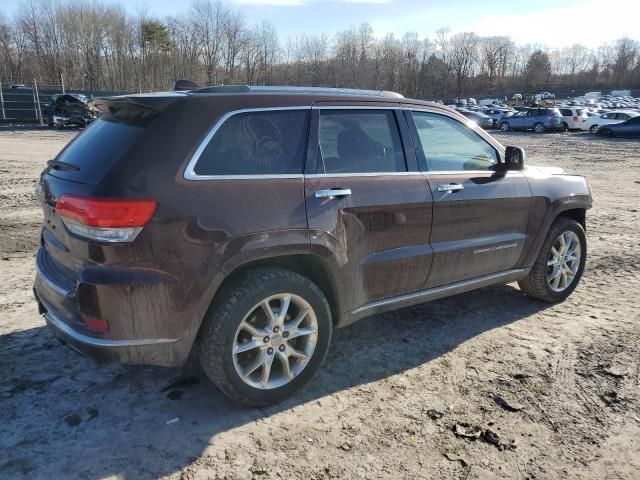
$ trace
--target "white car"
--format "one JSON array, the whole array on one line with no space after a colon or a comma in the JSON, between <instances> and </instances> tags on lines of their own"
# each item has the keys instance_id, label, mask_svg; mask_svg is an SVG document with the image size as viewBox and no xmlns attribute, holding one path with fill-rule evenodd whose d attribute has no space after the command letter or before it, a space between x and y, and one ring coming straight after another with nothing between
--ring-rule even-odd
<instances>
[{"instance_id":1,"label":"white car","mask_svg":"<svg viewBox=\"0 0 640 480\"><path fill-rule=\"evenodd\" d=\"M632 111L613 111L589 118L585 121L581 123L580 129L586 131L590 131L591 133L595 133L599 126L622 122L634 117L640 116L640 113Z\"/></svg>"},{"instance_id":2,"label":"white car","mask_svg":"<svg viewBox=\"0 0 640 480\"><path fill-rule=\"evenodd\" d=\"M587 114L586 109L579 107L560 107L559 109L561 116L562 114L564 124L566 125L566 129L570 130L577 129L581 129L583 124L589 117Z\"/></svg>"}]
</instances>

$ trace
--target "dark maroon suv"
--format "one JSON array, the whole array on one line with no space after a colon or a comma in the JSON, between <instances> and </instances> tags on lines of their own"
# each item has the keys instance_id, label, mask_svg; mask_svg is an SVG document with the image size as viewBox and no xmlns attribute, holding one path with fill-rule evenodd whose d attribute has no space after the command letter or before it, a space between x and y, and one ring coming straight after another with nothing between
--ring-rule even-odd
<instances>
[{"instance_id":1,"label":"dark maroon suv","mask_svg":"<svg viewBox=\"0 0 640 480\"><path fill-rule=\"evenodd\" d=\"M225 394L246 404L257 405L281 400L309 380L320 365L328 349L333 329L376 313L420 303L493 284L517 281L529 296L552 302L564 300L576 287L584 269L586 255L585 212L592 204L586 179L556 170L524 166L524 151L504 146L452 109L386 92L293 88L212 87L187 92L124 96L93 102L102 115L49 163L38 185L45 215L37 261L36 296L51 331L76 350L98 360L173 366L181 365L194 349L208 375Z\"/></svg>"}]
</instances>

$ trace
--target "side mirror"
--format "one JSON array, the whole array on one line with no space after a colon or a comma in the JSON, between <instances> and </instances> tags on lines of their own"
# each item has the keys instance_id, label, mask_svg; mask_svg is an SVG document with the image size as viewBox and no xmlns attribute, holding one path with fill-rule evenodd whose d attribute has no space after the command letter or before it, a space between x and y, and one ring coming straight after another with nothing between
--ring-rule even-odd
<instances>
[{"instance_id":1,"label":"side mirror","mask_svg":"<svg viewBox=\"0 0 640 480\"><path fill-rule=\"evenodd\" d=\"M525 152L523 148L511 146L507 146L505 152L504 160L506 170L515 171L523 170L525 161Z\"/></svg>"}]
</instances>

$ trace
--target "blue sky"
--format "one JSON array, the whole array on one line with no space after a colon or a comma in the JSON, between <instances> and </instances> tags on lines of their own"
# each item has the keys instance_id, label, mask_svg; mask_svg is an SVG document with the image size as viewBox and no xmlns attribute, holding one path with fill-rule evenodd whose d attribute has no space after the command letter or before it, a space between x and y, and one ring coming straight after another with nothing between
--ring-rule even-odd
<instances>
[{"instance_id":1,"label":"blue sky","mask_svg":"<svg viewBox=\"0 0 640 480\"><path fill-rule=\"evenodd\" d=\"M611 3L598 0L422 0L334 0L330 1L310 0L226 0L226 4L240 9L252 23L267 20L275 24L282 39L290 35L305 33L331 33L369 21L377 35L391 32L400 35L407 31L415 31L421 36L432 36L442 26L454 31L472 30L483 35L509 35L519 43L533 43L559 47L579 43L592 47L625 35L640 39L640 0L617 0ZM121 0L122 4L132 12L144 7L152 14L160 17L187 11L190 1L160 0ZM18 0L0 0L0 9L7 14L14 13ZM603 10L609 14L603 20Z\"/></svg>"}]
</instances>

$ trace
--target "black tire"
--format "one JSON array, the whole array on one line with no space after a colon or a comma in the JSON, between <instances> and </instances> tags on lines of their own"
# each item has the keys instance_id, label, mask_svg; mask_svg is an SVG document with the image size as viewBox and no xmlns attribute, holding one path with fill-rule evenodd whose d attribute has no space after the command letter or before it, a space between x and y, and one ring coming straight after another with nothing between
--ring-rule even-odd
<instances>
[{"instance_id":1,"label":"black tire","mask_svg":"<svg viewBox=\"0 0 640 480\"><path fill-rule=\"evenodd\" d=\"M552 303L560 302L566 299L575 289L579 283L584 270L587 252L587 247L585 230L580 223L573 219L568 217L560 216L555 220L550 229L533 267L526 278L518 282L521 290L529 296L535 298ZM575 233L580 241L581 255L578 269L574 278L567 288L560 292L554 291L550 286L547 280L547 263L553 244L560 234L568 231Z\"/></svg>"},{"instance_id":2,"label":"black tire","mask_svg":"<svg viewBox=\"0 0 640 480\"><path fill-rule=\"evenodd\" d=\"M611 130L607 128L600 128L597 133L606 138L609 138L613 136L613 134Z\"/></svg>"},{"instance_id":3,"label":"black tire","mask_svg":"<svg viewBox=\"0 0 640 480\"><path fill-rule=\"evenodd\" d=\"M543 123L539 122L536 122L533 127L533 131L536 133L544 133L545 131L545 127Z\"/></svg>"},{"instance_id":4,"label":"black tire","mask_svg":"<svg viewBox=\"0 0 640 480\"><path fill-rule=\"evenodd\" d=\"M567 123L565 122L564 121L562 127L561 131L566 133L567 132L569 131L569 127Z\"/></svg>"},{"instance_id":5,"label":"black tire","mask_svg":"<svg viewBox=\"0 0 640 480\"><path fill-rule=\"evenodd\" d=\"M589 130L591 134L596 134L598 127L598 125L592 125Z\"/></svg>"},{"instance_id":6,"label":"black tire","mask_svg":"<svg viewBox=\"0 0 640 480\"><path fill-rule=\"evenodd\" d=\"M322 363L327 353L332 333L332 320L330 307L322 291L306 277L282 268L257 268L240 275L222 288L216 295L215 299L204 320L197 339L198 356L205 373L222 392L232 399L246 406L262 406L278 402L290 396L310 380ZM266 298L283 292L290 293L303 298L311 307L315 313L318 327L317 338L314 351L303 370L288 383L280 387L269 389L256 388L249 385L240 377L234 365L233 344L240 323L253 307Z\"/></svg>"},{"instance_id":7,"label":"black tire","mask_svg":"<svg viewBox=\"0 0 640 480\"><path fill-rule=\"evenodd\" d=\"M500 125L500 130L504 132L506 132L510 131L510 125L506 122L502 122Z\"/></svg>"}]
</instances>

